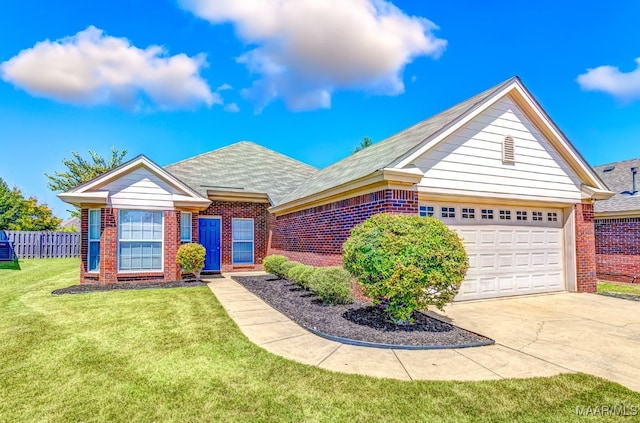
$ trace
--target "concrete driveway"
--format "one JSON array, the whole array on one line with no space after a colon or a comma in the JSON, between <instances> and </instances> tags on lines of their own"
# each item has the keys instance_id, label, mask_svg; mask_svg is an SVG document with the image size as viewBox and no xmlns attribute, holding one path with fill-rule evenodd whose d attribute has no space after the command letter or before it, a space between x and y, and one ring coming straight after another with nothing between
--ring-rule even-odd
<instances>
[{"instance_id":1,"label":"concrete driveway","mask_svg":"<svg viewBox=\"0 0 640 423\"><path fill-rule=\"evenodd\" d=\"M636 391L640 391L640 302L583 293L561 293L556 294L456 303L447 306L444 314L455 324L466 329L478 332L495 340L498 345L523 353L571 371L584 372L614 381Z\"/></svg>"}]
</instances>

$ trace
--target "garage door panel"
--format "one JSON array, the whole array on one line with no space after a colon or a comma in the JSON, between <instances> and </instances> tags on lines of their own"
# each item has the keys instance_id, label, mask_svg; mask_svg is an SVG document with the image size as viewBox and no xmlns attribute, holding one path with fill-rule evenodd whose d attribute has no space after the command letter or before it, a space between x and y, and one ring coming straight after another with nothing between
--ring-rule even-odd
<instances>
[{"instance_id":1,"label":"garage door panel","mask_svg":"<svg viewBox=\"0 0 640 423\"><path fill-rule=\"evenodd\" d=\"M515 276L504 276L498 278L499 290L501 293L506 294L513 294L515 291Z\"/></svg>"},{"instance_id":2,"label":"garage door panel","mask_svg":"<svg viewBox=\"0 0 640 423\"><path fill-rule=\"evenodd\" d=\"M562 210L552 209L505 206L494 206L450 203L452 204L430 204L437 211L452 208L456 209L455 218L451 218L434 215L459 234L462 239L469 258L469 269L455 300L465 300L556 291L564 290L564 280ZM484 209L492 209L493 219L483 218ZM500 216L510 214L500 212L509 208L511 219L501 219ZM463 217L462 208L467 208L467 217ZM516 219L527 215L528 220ZM469 212L470 208L476 209L473 215Z\"/></svg>"},{"instance_id":3,"label":"garage door panel","mask_svg":"<svg viewBox=\"0 0 640 423\"><path fill-rule=\"evenodd\" d=\"M527 253L515 253L515 267L526 270L530 265L530 255Z\"/></svg>"}]
</instances>

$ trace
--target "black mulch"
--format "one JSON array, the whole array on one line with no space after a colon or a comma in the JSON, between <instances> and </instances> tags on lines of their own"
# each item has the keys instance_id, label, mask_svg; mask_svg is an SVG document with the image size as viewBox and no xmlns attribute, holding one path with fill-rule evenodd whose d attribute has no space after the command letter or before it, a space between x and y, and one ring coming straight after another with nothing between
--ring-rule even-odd
<instances>
[{"instance_id":1,"label":"black mulch","mask_svg":"<svg viewBox=\"0 0 640 423\"><path fill-rule=\"evenodd\" d=\"M75 285L52 291L52 294L56 295L65 294L78 294L102 291L123 290L136 290L156 288L174 288L191 287L206 286L206 283L186 280L178 280L180 281L166 282L121 283L113 284L91 284Z\"/></svg>"},{"instance_id":2,"label":"black mulch","mask_svg":"<svg viewBox=\"0 0 640 423\"><path fill-rule=\"evenodd\" d=\"M276 279L270 275L262 276L234 276L233 279L276 309L303 327L332 336L363 342L392 345L421 346L437 348L463 346L493 343L490 339L419 312L414 312L415 323L410 325L397 325L387 319L384 312L370 303L360 301L347 305L326 305L314 294L297 286L289 281Z\"/></svg>"},{"instance_id":3,"label":"black mulch","mask_svg":"<svg viewBox=\"0 0 640 423\"><path fill-rule=\"evenodd\" d=\"M624 299L634 301L640 301L640 295L634 294L625 293L611 292L599 292L598 294L602 295L607 296Z\"/></svg>"}]
</instances>

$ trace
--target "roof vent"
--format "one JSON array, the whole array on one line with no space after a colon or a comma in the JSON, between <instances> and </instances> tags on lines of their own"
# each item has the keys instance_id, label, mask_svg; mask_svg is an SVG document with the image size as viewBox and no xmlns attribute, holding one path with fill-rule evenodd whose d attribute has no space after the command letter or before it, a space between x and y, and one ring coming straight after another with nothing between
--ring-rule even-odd
<instances>
[{"instance_id":1,"label":"roof vent","mask_svg":"<svg viewBox=\"0 0 640 423\"><path fill-rule=\"evenodd\" d=\"M503 151L502 149L503 157L503 163L515 163L515 156L514 139L510 136L506 136L503 142Z\"/></svg>"},{"instance_id":2,"label":"roof vent","mask_svg":"<svg viewBox=\"0 0 640 423\"><path fill-rule=\"evenodd\" d=\"M611 165L606 167L603 169L603 172L609 172L614 170L615 169L615 165Z\"/></svg>"},{"instance_id":3,"label":"roof vent","mask_svg":"<svg viewBox=\"0 0 640 423\"><path fill-rule=\"evenodd\" d=\"M632 175L632 190L630 191L623 191L622 194L630 195L633 196L637 194L638 193L637 188L637 178L638 168L636 167L632 167L630 168Z\"/></svg>"}]
</instances>

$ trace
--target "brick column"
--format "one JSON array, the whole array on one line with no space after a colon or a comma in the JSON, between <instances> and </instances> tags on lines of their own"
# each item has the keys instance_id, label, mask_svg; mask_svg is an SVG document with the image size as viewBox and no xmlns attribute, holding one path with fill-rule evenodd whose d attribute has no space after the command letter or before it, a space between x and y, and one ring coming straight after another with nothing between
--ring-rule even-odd
<instances>
[{"instance_id":1,"label":"brick column","mask_svg":"<svg viewBox=\"0 0 640 423\"><path fill-rule=\"evenodd\" d=\"M179 280L181 277L180 267L176 262L177 251L180 245L180 212L172 210L164 211L164 280L168 281L175 280Z\"/></svg>"},{"instance_id":2,"label":"brick column","mask_svg":"<svg viewBox=\"0 0 640 423\"><path fill-rule=\"evenodd\" d=\"M99 282L104 284L117 283L117 243L118 237L117 218L118 210L110 208L101 208L101 241L100 246L101 250Z\"/></svg>"},{"instance_id":3,"label":"brick column","mask_svg":"<svg viewBox=\"0 0 640 423\"><path fill-rule=\"evenodd\" d=\"M576 265L577 287L577 292L596 292L596 261L595 238L594 213L593 204L585 203L575 204L575 224L576 246Z\"/></svg>"}]
</instances>

